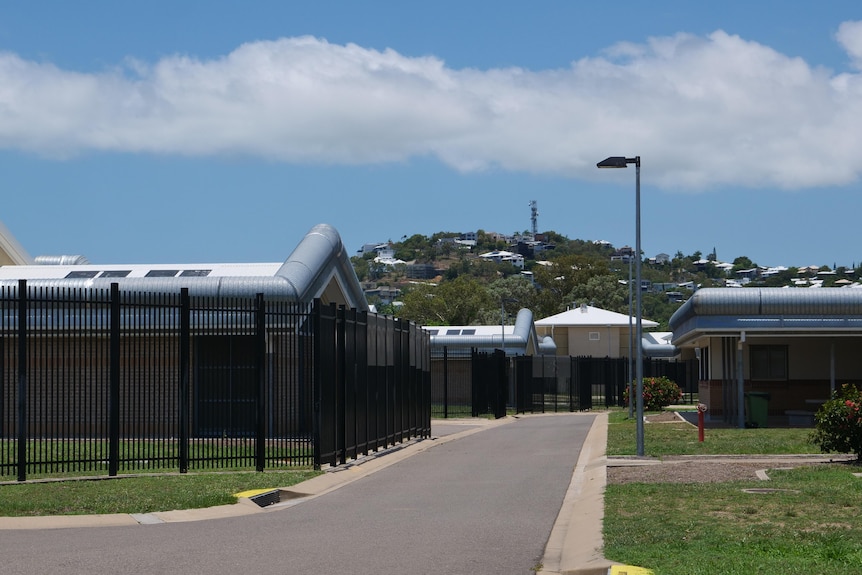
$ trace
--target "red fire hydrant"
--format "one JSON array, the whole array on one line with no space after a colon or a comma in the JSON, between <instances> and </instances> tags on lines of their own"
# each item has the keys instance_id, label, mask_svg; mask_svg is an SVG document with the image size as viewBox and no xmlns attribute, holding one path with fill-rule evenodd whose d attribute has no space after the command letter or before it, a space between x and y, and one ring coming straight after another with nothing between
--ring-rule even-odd
<instances>
[{"instance_id":1,"label":"red fire hydrant","mask_svg":"<svg viewBox=\"0 0 862 575\"><path fill-rule=\"evenodd\" d=\"M698 438L699 442L704 442L704 414L708 409L706 404L700 403L697 405L698 417Z\"/></svg>"}]
</instances>

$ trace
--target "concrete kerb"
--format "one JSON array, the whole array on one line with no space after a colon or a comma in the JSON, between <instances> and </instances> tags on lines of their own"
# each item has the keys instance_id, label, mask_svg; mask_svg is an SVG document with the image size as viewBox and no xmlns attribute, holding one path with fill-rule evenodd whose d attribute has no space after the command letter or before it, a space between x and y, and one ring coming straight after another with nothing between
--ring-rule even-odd
<instances>
[{"instance_id":1,"label":"concrete kerb","mask_svg":"<svg viewBox=\"0 0 862 575\"><path fill-rule=\"evenodd\" d=\"M606 485L606 455L608 414L598 412L583 445L560 511L550 534L539 573L554 575L606 575L615 563L603 558L603 545L604 492Z\"/></svg>"},{"instance_id":2,"label":"concrete kerb","mask_svg":"<svg viewBox=\"0 0 862 575\"><path fill-rule=\"evenodd\" d=\"M274 488L280 490L281 502L262 508L248 498L241 498L234 504L199 509L177 510L138 514L113 514L25 517L0 517L0 530L48 529L105 526L150 525L162 523L196 521L272 512L289 507L306 500L328 493L353 481L367 476L409 457L438 445L464 437L491 427L515 421L511 416L497 420L472 419L468 420L446 420L446 424L465 427L464 430L441 436L433 436L429 438L416 438L390 448L364 456L340 466L327 469L323 474L289 488Z\"/></svg>"}]
</instances>

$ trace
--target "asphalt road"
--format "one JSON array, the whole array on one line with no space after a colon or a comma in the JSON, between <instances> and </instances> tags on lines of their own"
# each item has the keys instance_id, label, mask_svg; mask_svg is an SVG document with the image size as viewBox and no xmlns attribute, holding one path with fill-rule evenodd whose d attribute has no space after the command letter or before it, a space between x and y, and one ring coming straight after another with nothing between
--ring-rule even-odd
<instances>
[{"instance_id":1,"label":"asphalt road","mask_svg":"<svg viewBox=\"0 0 862 575\"><path fill-rule=\"evenodd\" d=\"M326 494L271 513L194 522L128 526L9 531L0 531L0 570L4 575L168 573L220 575L271 574L444 574L531 575L540 561L593 417L580 414L526 417L433 447Z\"/></svg>"}]
</instances>

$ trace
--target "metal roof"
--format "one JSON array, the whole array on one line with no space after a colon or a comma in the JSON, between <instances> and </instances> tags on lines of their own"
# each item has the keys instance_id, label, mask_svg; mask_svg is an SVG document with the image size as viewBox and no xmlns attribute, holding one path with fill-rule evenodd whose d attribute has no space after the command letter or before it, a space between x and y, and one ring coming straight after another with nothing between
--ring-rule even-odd
<instances>
[{"instance_id":1,"label":"metal roof","mask_svg":"<svg viewBox=\"0 0 862 575\"><path fill-rule=\"evenodd\" d=\"M439 332L431 336L431 349L453 348L460 349L476 348L480 350L503 349L504 344L506 349L515 353L525 354L531 351L535 354L548 354L553 355L556 351L556 346L551 337L538 338L533 321L533 315L531 310L522 308L518 313L514 326L488 326L422 326L427 331L435 331ZM457 330L458 334L448 334L448 332Z\"/></svg>"},{"instance_id":2,"label":"metal roof","mask_svg":"<svg viewBox=\"0 0 862 575\"><path fill-rule=\"evenodd\" d=\"M628 327L635 319L623 314L584 304L580 306L555 315L535 321L537 326L574 327L605 326L613 326ZM651 328L659 326L657 322L642 318L641 322L643 328Z\"/></svg>"},{"instance_id":3,"label":"metal roof","mask_svg":"<svg viewBox=\"0 0 862 575\"><path fill-rule=\"evenodd\" d=\"M704 288L696 292L671 317L669 324L674 334L674 344L679 344L700 334L711 333L769 332L777 335L797 333L813 334L818 333L862 335L862 290L843 288L804 289L796 288Z\"/></svg>"},{"instance_id":4,"label":"metal roof","mask_svg":"<svg viewBox=\"0 0 862 575\"><path fill-rule=\"evenodd\" d=\"M338 232L329 224L318 224L307 233L287 259L282 264L217 264L113 265L108 266L84 265L0 266L0 289L16 290L20 279L26 279L29 289L68 288L64 293L73 294L75 290L108 289L112 283L119 283L120 289L146 293L173 292L187 286L191 296L250 297L263 292L268 299L307 302L319 297L327 303L333 302L363 311L369 310L366 299ZM160 277L145 277L145 269L205 270L210 270L207 275ZM99 272L94 278L66 278L70 271L86 271L91 268ZM102 271L131 271L124 277L112 277Z\"/></svg>"}]
</instances>

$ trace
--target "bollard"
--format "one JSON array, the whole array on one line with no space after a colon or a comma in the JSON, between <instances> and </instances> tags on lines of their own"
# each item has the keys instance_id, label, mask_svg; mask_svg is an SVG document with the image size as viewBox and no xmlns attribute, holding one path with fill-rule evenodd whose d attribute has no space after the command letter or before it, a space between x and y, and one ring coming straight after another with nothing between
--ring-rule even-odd
<instances>
[{"instance_id":1,"label":"bollard","mask_svg":"<svg viewBox=\"0 0 862 575\"><path fill-rule=\"evenodd\" d=\"M698 438L699 442L704 442L704 414L707 410L707 404L699 403L697 407L698 415Z\"/></svg>"}]
</instances>

